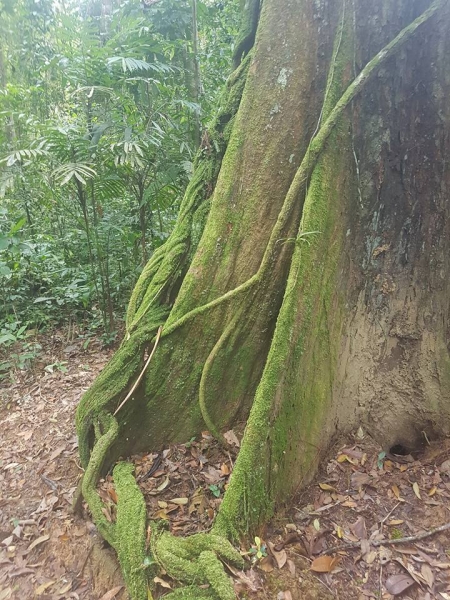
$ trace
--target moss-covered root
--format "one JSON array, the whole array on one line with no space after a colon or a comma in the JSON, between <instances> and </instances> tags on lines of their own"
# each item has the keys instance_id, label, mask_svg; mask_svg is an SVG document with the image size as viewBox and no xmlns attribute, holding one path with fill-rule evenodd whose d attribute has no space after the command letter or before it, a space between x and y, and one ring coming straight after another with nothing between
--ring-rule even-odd
<instances>
[{"instance_id":1,"label":"moss-covered root","mask_svg":"<svg viewBox=\"0 0 450 600\"><path fill-rule=\"evenodd\" d=\"M144 352L159 328L165 322L167 315L167 309L159 306L146 316L139 329L128 340L124 340L109 362L92 385L82 397L76 413L76 425L78 437L80 458L83 467L87 468L90 458L91 446L93 439L93 431L98 415L105 413L113 413L137 378L143 365Z\"/></svg>"},{"instance_id":2,"label":"moss-covered root","mask_svg":"<svg viewBox=\"0 0 450 600\"><path fill-rule=\"evenodd\" d=\"M243 568L243 559L226 538L211 534L198 534L185 538L175 537L167 531L161 530L159 525L155 523L152 526L151 549L154 560L174 579L189 586L168 596L168 600L175 598L186 599L184 600L206 597L218 600L234 600L235 596L232 583L225 572L219 558L226 560L239 568ZM204 596L198 595L205 591L196 586L208 584L212 587Z\"/></svg>"},{"instance_id":3,"label":"moss-covered root","mask_svg":"<svg viewBox=\"0 0 450 600\"><path fill-rule=\"evenodd\" d=\"M196 586L184 586L186 587L179 588L168 594L164 596L164 600L216 600L217 598L215 592L211 589L203 589Z\"/></svg>"},{"instance_id":4,"label":"moss-covered root","mask_svg":"<svg viewBox=\"0 0 450 600\"><path fill-rule=\"evenodd\" d=\"M120 461L114 469L113 474L118 499L115 546L127 588L132 600L147 600L147 577L144 569L146 530L146 509L144 497L136 483L133 473L134 466L130 463Z\"/></svg>"},{"instance_id":5,"label":"moss-covered root","mask_svg":"<svg viewBox=\"0 0 450 600\"><path fill-rule=\"evenodd\" d=\"M110 414L99 415L100 425L100 429L103 434L97 441L94 447L81 484L82 493L91 511L95 523L102 537L114 547L116 538L115 525L109 522L105 516L103 503L96 490L96 486L108 451L117 437L119 429L116 419Z\"/></svg>"},{"instance_id":6,"label":"moss-covered root","mask_svg":"<svg viewBox=\"0 0 450 600\"><path fill-rule=\"evenodd\" d=\"M235 600L235 595L233 586L231 581L224 571L223 566L217 558L216 554L212 551L205 551L200 553L198 560L201 569L206 579L210 584L217 596L221 600Z\"/></svg>"}]
</instances>

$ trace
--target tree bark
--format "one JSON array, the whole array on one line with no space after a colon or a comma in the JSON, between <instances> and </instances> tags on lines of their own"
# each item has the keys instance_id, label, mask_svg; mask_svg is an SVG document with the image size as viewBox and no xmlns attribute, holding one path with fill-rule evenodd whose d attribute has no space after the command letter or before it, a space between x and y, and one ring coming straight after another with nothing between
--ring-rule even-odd
<instances>
[{"instance_id":1,"label":"tree bark","mask_svg":"<svg viewBox=\"0 0 450 600\"><path fill-rule=\"evenodd\" d=\"M194 188L189 188L174 235L147 267L133 295L127 321L127 336L117 355L82 401L77 415L82 461L89 464L89 447L96 446L92 426L116 409L139 375L142 382L118 414L118 431L101 460L109 464L117 458L138 450L156 450L169 442L189 439L207 425L215 435L238 423L247 423L242 446L213 531L231 539L254 530L311 477L334 436L361 424L388 448L397 443L413 448L423 439L450 433L449 279L450 224L448 199L450 174L445 157L450 153L450 71L449 4L447 0L381 0L306 1L264 0L254 48L239 69L247 76L236 116L229 118L226 150L210 204L201 202L202 218L191 220ZM150 365L142 373L145 355L162 324L161 340ZM196 170L205 168L211 146L203 145Z\"/></svg>"}]
</instances>

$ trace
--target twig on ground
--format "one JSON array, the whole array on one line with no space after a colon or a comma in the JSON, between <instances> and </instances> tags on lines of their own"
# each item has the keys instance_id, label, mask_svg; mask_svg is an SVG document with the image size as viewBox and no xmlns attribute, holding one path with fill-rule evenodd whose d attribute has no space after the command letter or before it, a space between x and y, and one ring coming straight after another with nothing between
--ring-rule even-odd
<instances>
[{"instance_id":1,"label":"twig on ground","mask_svg":"<svg viewBox=\"0 0 450 600\"><path fill-rule=\"evenodd\" d=\"M386 521L397 508L401 503L402 502L398 502L391 511L389 511L387 515L382 519L380 523L381 527L383 526Z\"/></svg>"},{"instance_id":2,"label":"twig on ground","mask_svg":"<svg viewBox=\"0 0 450 600\"><path fill-rule=\"evenodd\" d=\"M417 535L394 539L369 541L371 546L376 547L390 545L396 545L418 541L432 536L436 534L450 529L450 522ZM359 540L358 542L353 542L339 546L334 546L323 551L321 554L328 554L350 549L360 548L361 544Z\"/></svg>"},{"instance_id":3,"label":"twig on ground","mask_svg":"<svg viewBox=\"0 0 450 600\"><path fill-rule=\"evenodd\" d=\"M324 585L325 588L331 593L333 597L336 597L334 592L333 591L321 578L316 575L315 577L316 579L317 580Z\"/></svg>"},{"instance_id":4,"label":"twig on ground","mask_svg":"<svg viewBox=\"0 0 450 600\"><path fill-rule=\"evenodd\" d=\"M92 543L86 556L83 563L81 568L77 576L79 578L81 578L83 575L84 570L86 566L88 560L93 550L94 544Z\"/></svg>"}]
</instances>

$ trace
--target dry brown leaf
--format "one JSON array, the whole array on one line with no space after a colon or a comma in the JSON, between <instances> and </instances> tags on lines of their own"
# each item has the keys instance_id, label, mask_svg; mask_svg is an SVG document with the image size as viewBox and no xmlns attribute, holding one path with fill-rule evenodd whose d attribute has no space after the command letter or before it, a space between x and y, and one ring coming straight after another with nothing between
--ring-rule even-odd
<instances>
[{"instance_id":1,"label":"dry brown leaf","mask_svg":"<svg viewBox=\"0 0 450 600\"><path fill-rule=\"evenodd\" d=\"M358 539L365 539L367 538L367 534L365 521L364 517L360 516L354 524L350 525L351 530Z\"/></svg>"},{"instance_id":2,"label":"dry brown leaf","mask_svg":"<svg viewBox=\"0 0 450 600\"><path fill-rule=\"evenodd\" d=\"M390 520L388 523L389 526L394 526L399 525L404 523L404 520L400 519L393 519L394 520Z\"/></svg>"},{"instance_id":3,"label":"dry brown leaf","mask_svg":"<svg viewBox=\"0 0 450 600\"><path fill-rule=\"evenodd\" d=\"M170 482L170 480L168 476L166 476L166 477L162 484L156 488L156 491L159 492L163 491L169 484Z\"/></svg>"},{"instance_id":4,"label":"dry brown leaf","mask_svg":"<svg viewBox=\"0 0 450 600\"><path fill-rule=\"evenodd\" d=\"M159 577L154 577L153 581L158 584L167 589L172 589L170 584L166 581L162 579Z\"/></svg>"},{"instance_id":5,"label":"dry brown leaf","mask_svg":"<svg viewBox=\"0 0 450 600\"><path fill-rule=\"evenodd\" d=\"M40 596L41 595L51 586L57 581L55 580L53 580L42 584L35 589L35 592L36 596Z\"/></svg>"},{"instance_id":6,"label":"dry brown leaf","mask_svg":"<svg viewBox=\"0 0 450 600\"><path fill-rule=\"evenodd\" d=\"M261 582L259 577L254 569L252 568L246 571L240 571L227 564L227 567L231 572L236 579L237 585L241 584L249 590L253 592L257 592L261 587Z\"/></svg>"},{"instance_id":7,"label":"dry brown leaf","mask_svg":"<svg viewBox=\"0 0 450 600\"><path fill-rule=\"evenodd\" d=\"M171 503L180 506L188 504L189 500L187 497L178 497L180 498L175 498L168 501Z\"/></svg>"},{"instance_id":8,"label":"dry brown leaf","mask_svg":"<svg viewBox=\"0 0 450 600\"><path fill-rule=\"evenodd\" d=\"M357 507L357 503L353 501L346 501L342 503L341 506L344 507L356 508Z\"/></svg>"},{"instance_id":9,"label":"dry brown leaf","mask_svg":"<svg viewBox=\"0 0 450 600\"><path fill-rule=\"evenodd\" d=\"M313 572L326 573L331 572L337 565L340 559L338 556L323 555L323 556L318 557L312 561L310 568Z\"/></svg>"},{"instance_id":10,"label":"dry brown leaf","mask_svg":"<svg viewBox=\"0 0 450 600\"><path fill-rule=\"evenodd\" d=\"M415 582L408 574L403 573L401 574L393 575L389 577L386 581L385 586L387 591L394 596L398 595L412 586Z\"/></svg>"},{"instance_id":11,"label":"dry brown leaf","mask_svg":"<svg viewBox=\"0 0 450 600\"><path fill-rule=\"evenodd\" d=\"M229 466L226 463L222 463L220 469L222 473L222 474L226 476L230 474L230 470Z\"/></svg>"},{"instance_id":12,"label":"dry brown leaf","mask_svg":"<svg viewBox=\"0 0 450 600\"><path fill-rule=\"evenodd\" d=\"M322 490L327 491L336 491L336 488L326 483L319 483L319 486Z\"/></svg>"},{"instance_id":13,"label":"dry brown leaf","mask_svg":"<svg viewBox=\"0 0 450 600\"><path fill-rule=\"evenodd\" d=\"M49 458L49 462L51 462L55 460L66 448L66 445L62 445L55 449Z\"/></svg>"},{"instance_id":14,"label":"dry brown leaf","mask_svg":"<svg viewBox=\"0 0 450 600\"><path fill-rule=\"evenodd\" d=\"M274 557L278 567L280 569L286 564L287 558L287 554L285 550L283 549L279 550L275 550L275 546L272 542L268 542L268 545L270 549L272 554Z\"/></svg>"},{"instance_id":15,"label":"dry brown leaf","mask_svg":"<svg viewBox=\"0 0 450 600\"><path fill-rule=\"evenodd\" d=\"M294 562L290 559L288 559L287 562L287 564L290 574L294 577L296 573L296 567Z\"/></svg>"},{"instance_id":16,"label":"dry brown leaf","mask_svg":"<svg viewBox=\"0 0 450 600\"><path fill-rule=\"evenodd\" d=\"M32 550L38 545L48 540L51 537L47 534L42 536L41 536L36 539L30 544L25 552L23 552L24 555L28 554Z\"/></svg>"},{"instance_id":17,"label":"dry brown leaf","mask_svg":"<svg viewBox=\"0 0 450 600\"><path fill-rule=\"evenodd\" d=\"M385 564L389 563L392 557L392 552L390 549L380 545L379 550L379 560L381 565L385 565Z\"/></svg>"},{"instance_id":18,"label":"dry brown leaf","mask_svg":"<svg viewBox=\"0 0 450 600\"><path fill-rule=\"evenodd\" d=\"M112 523L112 517L108 506L103 506L101 510L108 522Z\"/></svg>"},{"instance_id":19,"label":"dry brown leaf","mask_svg":"<svg viewBox=\"0 0 450 600\"><path fill-rule=\"evenodd\" d=\"M391 488L396 498L399 499L400 497L400 491L397 485L393 484Z\"/></svg>"},{"instance_id":20,"label":"dry brown leaf","mask_svg":"<svg viewBox=\"0 0 450 600\"><path fill-rule=\"evenodd\" d=\"M8 600L11 596L12 592L12 588L10 587L8 587L0 591L0 600Z\"/></svg>"},{"instance_id":21,"label":"dry brown leaf","mask_svg":"<svg viewBox=\"0 0 450 600\"><path fill-rule=\"evenodd\" d=\"M422 500L421 499L421 498L419 486L417 482L414 482L412 488L413 486L413 490L418 499Z\"/></svg>"},{"instance_id":22,"label":"dry brown leaf","mask_svg":"<svg viewBox=\"0 0 450 600\"><path fill-rule=\"evenodd\" d=\"M118 499L117 494L114 488L110 487L107 491L109 496L115 505L116 504L118 503Z\"/></svg>"},{"instance_id":23,"label":"dry brown leaf","mask_svg":"<svg viewBox=\"0 0 450 600\"><path fill-rule=\"evenodd\" d=\"M428 564L425 563L421 565L421 574L424 580L427 584L430 589L432 589L434 582L434 576L433 572Z\"/></svg>"},{"instance_id":24,"label":"dry brown leaf","mask_svg":"<svg viewBox=\"0 0 450 600\"><path fill-rule=\"evenodd\" d=\"M163 501L158 501L157 503L159 507L164 509L167 508L168 505L167 502Z\"/></svg>"},{"instance_id":25,"label":"dry brown leaf","mask_svg":"<svg viewBox=\"0 0 450 600\"><path fill-rule=\"evenodd\" d=\"M239 440L233 430L230 430L223 434L225 439L230 445L234 445L240 448L240 444Z\"/></svg>"},{"instance_id":26,"label":"dry brown leaf","mask_svg":"<svg viewBox=\"0 0 450 600\"><path fill-rule=\"evenodd\" d=\"M438 488L435 486L434 486L429 490L428 495L428 496L432 496L436 493Z\"/></svg>"},{"instance_id":27,"label":"dry brown leaf","mask_svg":"<svg viewBox=\"0 0 450 600\"><path fill-rule=\"evenodd\" d=\"M351 479L351 485L353 489L358 489L365 485L366 485L371 481L371 477L366 473L362 472L357 472L352 474Z\"/></svg>"},{"instance_id":28,"label":"dry brown leaf","mask_svg":"<svg viewBox=\"0 0 450 600\"><path fill-rule=\"evenodd\" d=\"M450 459L449 459L445 461L438 467L440 472L445 472L450 474Z\"/></svg>"},{"instance_id":29,"label":"dry brown leaf","mask_svg":"<svg viewBox=\"0 0 450 600\"><path fill-rule=\"evenodd\" d=\"M68 583L59 590L57 592L58 595L62 595L67 593L67 592L71 590L72 586L72 581L71 581Z\"/></svg>"},{"instance_id":30,"label":"dry brown leaf","mask_svg":"<svg viewBox=\"0 0 450 600\"><path fill-rule=\"evenodd\" d=\"M258 567L265 572L272 572L274 569L274 559L270 556L266 556L261 559L258 564Z\"/></svg>"},{"instance_id":31,"label":"dry brown leaf","mask_svg":"<svg viewBox=\"0 0 450 600\"><path fill-rule=\"evenodd\" d=\"M346 462L348 462L353 465L357 466L359 463L359 462L356 458L352 458L350 457L346 454L340 454L337 458L337 462L341 463Z\"/></svg>"},{"instance_id":32,"label":"dry brown leaf","mask_svg":"<svg viewBox=\"0 0 450 600\"><path fill-rule=\"evenodd\" d=\"M365 563L369 565L373 563L377 557L378 554L377 551L373 550L365 554L364 559Z\"/></svg>"},{"instance_id":33,"label":"dry brown leaf","mask_svg":"<svg viewBox=\"0 0 450 600\"><path fill-rule=\"evenodd\" d=\"M100 599L101 600L113 600L118 593L123 589L122 585L113 588L104 594Z\"/></svg>"}]
</instances>

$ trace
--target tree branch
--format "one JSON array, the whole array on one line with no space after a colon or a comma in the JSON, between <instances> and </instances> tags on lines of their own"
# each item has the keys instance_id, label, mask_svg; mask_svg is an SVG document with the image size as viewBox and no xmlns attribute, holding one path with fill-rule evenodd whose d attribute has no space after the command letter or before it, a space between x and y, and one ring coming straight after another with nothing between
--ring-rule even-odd
<instances>
[{"instance_id":1,"label":"tree branch","mask_svg":"<svg viewBox=\"0 0 450 600\"><path fill-rule=\"evenodd\" d=\"M449 522L438 527L414 536L409 536L395 539L385 540L378 540L371 542L369 539L369 544L374 547L377 547L389 545L396 545L419 541L441 532L445 531L450 529L450 522ZM362 542L358 541L359 542L353 542L338 546L338 545L332 547L324 551L322 554L328 554L350 549L360 548Z\"/></svg>"}]
</instances>

